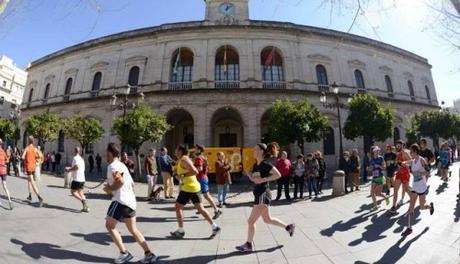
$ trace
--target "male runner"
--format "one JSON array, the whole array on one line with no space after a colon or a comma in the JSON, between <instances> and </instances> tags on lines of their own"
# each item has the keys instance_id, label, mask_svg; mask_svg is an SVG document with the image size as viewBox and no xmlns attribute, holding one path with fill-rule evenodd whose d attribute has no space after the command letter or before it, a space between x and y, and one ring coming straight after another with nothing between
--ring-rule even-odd
<instances>
[{"instance_id":1,"label":"male runner","mask_svg":"<svg viewBox=\"0 0 460 264\"><path fill-rule=\"evenodd\" d=\"M68 172L72 172L71 194L77 199L81 202L83 207L81 211L88 213L89 209L87 205L86 198L83 191L85 182L85 163L83 159L80 155L81 151L80 147L75 147L74 152L75 155L72 161L72 166L65 169Z\"/></svg>"},{"instance_id":2,"label":"male runner","mask_svg":"<svg viewBox=\"0 0 460 264\"><path fill-rule=\"evenodd\" d=\"M39 151L34 145L34 140L33 136L28 136L28 145L25 149L22 158L24 161L25 173L28 178L28 187L29 195L27 198L28 201L32 201L31 189L33 190L37 197L39 201L38 207L43 207L43 199L40 195L37 186L36 186L34 177L37 166L37 159L40 155Z\"/></svg>"},{"instance_id":3,"label":"male runner","mask_svg":"<svg viewBox=\"0 0 460 264\"><path fill-rule=\"evenodd\" d=\"M405 143L401 140L396 141L396 147L397 155L396 159L397 169L395 174L395 178L393 182L394 186L393 204L391 210L390 208L390 213L395 214L397 213L397 207L400 207L403 203L405 193L406 191L410 197L410 190L409 186L410 174L409 166L407 162L411 160L410 154L408 152L405 148ZM403 186L402 197L398 204L398 192L401 185Z\"/></svg>"},{"instance_id":4,"label":"male runner","mask_svg":"<svg viewBox=\"0 0 460 264\"><path fill-rule=\"evenodd\" d=\"M2 184L3 189L5 192L7 196L9 204L9 209L12 210L13 208L9 191L6 184L7 172L7 166L8 156L7 152L3 149L3 142L1 138L0 141L0 177Z\"/></svg>"}]
</instances>

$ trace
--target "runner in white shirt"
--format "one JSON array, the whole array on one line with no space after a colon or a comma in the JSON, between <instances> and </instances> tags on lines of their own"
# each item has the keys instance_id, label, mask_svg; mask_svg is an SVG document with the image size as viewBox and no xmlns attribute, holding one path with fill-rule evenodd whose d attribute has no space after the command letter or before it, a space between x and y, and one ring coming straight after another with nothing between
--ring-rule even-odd
<instances>
[{"instance_id":1,"label":"runner in white shirt","mask_svg":"<svg viewBox=\"0 0 460 264\"><path fill-rule=\"evenodd\" d=\"M66 172L72 172L71 194L77 199L81 202L83 207L82 212L89 212L89 209L87 205L86 198L83 191L85 182L85 163L83 159L80 155L81 151L80 147L75 147L74 151L75 155L72 161L72 166L66 168Z\"/></svg>"},{"instance_id":2,"label":"runner in white shirt","mask_svg":"<svg viewBox=\"0 0 460 264\"><path fill-rule=\"evenodd\" d=\"M119 160L120 152L119 148L114 143L110 143L107 148L106 158L108 163L106 185L103 187L105 192L112 195L112 202L108 210L106 220L106 227L120 252L120 256L114 260L114 263L119 264L128 262L134 257L126 249L123 243L122 238L119 232L116 228L117 222L124 222L127 228L134 238L145 252L145 256L141 263L155 263L159 258L151 252L146 242L144 237L138 229L136 223L136 199L133 188L134 187L134 183L130 174L126 166Z\"/></svg>"}]
</instances>

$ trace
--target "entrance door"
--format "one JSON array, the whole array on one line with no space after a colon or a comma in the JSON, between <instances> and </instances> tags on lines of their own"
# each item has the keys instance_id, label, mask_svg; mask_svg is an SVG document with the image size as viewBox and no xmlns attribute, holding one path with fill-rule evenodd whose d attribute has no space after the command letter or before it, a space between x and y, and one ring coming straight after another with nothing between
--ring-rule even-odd
<instances>
[{"instance_id":1,"label":"entrance door","mask_svg":"<svg viewBox=\"0 0 460 264\"><path fill-rule=\"evenodd\" d=\"M237 134L231 133L226 133L224 134L219 134L219 143L220 147L237 147Z\"/></svg>"}]
</instances>

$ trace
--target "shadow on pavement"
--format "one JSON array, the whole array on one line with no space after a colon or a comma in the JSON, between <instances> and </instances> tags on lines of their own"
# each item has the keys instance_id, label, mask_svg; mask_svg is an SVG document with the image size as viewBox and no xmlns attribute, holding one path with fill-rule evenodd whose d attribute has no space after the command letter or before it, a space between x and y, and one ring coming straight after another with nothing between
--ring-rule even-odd
<instances>
[{"instance_id":1,"label":"shadow on pavement","mask_svg":"<svg viewBox=\"0 0 460 264\"><path fill-rule=\"evenodd\" d=\"M61 206L53 205L45 203L44 203L43 207L45 208L58 210L63 211L74 213L81 213L81 210L77 210L77 209L63 207Z\"/></svg>"},{"instance_id":2,"label":"shadow on pavement","mask_svg":"<svg viewBox=\"0 0 460 264\"><path fill-rule=\"evenodd\" d=\"M320 234L324 236L332 237L335 232L344 232L354 228L358 225L367 221L369 217L370 217L378 213L379 212L375 212L372 214L367 214L369 213L362 214L349 220L346 222L340 221L334 224L330 227L326 229L321 230Z\"/></svg>"},{"instance_id":3,"label":"shadow on pavement","mask_svg":"<svg viewBox=\"0 0 460 264\"><path fill-rule=\"evenodd\" d=\"M177 222L177 221L176 217L136 217L136 221L138 222L151 223L158 223L173 222ZM192 222L199 221L203 221L205 220L197 216L192 216L190 217L184 217L184 222Z\"/></svg>"},{"instance_id":4,"label":"shadow on pavement","mask_svg":"<svg viewBox=\"0 0 460 264\"><path fill-rule=\"evenodd\" d=\"M111 196L107 194L103 193L97 193L87 192L89 193L85 193L85 197L86 195L87 199L98 200L111 200Z\"/></svg>"},{"instance_id":5,"label":"shadow on pavement","mask_svg":"<svg viewBox=\"0 0 460 264\"><path fill-rule=\"evenodd\" d=\"M87 234L77 233L70 233L71 236L83 238L86 241L101 245L107 246L112 245L113 241L109 233L103 232L96 233L91 233ZM165 240L174 241L187 240L185 241L192 240L212 240L214 237L202 237L198 238L194 237L187 237L180 239L170 236L164 237L145 237L145 241L158 241ZM123 235L122 238L124 243L136 243L135 239L130 235Z\"/></svg>"},{"instance_id":6,"label":"shadow on pavement","mask_svg":"<svg viewBox=\"0 0 460 264\"><path fill-rule=\"evenodd\" d=\"M456 207L454 213L454 220L455 222L459 222L460 216L460 199L457 199L457 202Z\"/></svg>"},{"instance_id":7,"label":"shadow on pavement","mask_svg":"<svg viewBox=\"0 0 460 264\"><path fill-rule=\"evenodd\" d=\"M436 192L437 196L438 195L444 192L448 186L447 184L443 183L439 185L435 192Z\"/></svg>"},{"instance_id":8,"label":"shadow on pavement","mask_svg":"<svg viewBox=\"0 0 460 264\"><path fill-rule=\"evenodd\" d=\"M52 188L64 189L68 189L71 190L68 188L63 186L57 185L47 185L47 187Z\"/></svg>"},{"instance_id":9,"label":"shadow on pavement","mask_svg":"<svg viewBox=\"0 0 460 264\"><path fill-rule=\"evenodd\" d=\"M244 253L238 252L236 251L224 254L220 254L193 256L185 257L180 259L168 260L163 259L163 257L159 258L162 259L159 263L190 264L199 264L214 263L216 260L225 259L237 256L241 256L247 254L266 253L270 253L280 249L284 247L282 245L278 245L278 246L262 250L256 250L250 253Z\"/></svg>"},{"instance_id":10,"label":"shadow on pavement","mask_svg":"<svg viewBox=\"0 0 460 264\"><path fill-rule=\"evenodd\" d=\"M406 239L404 237L400 238L396 244L389 248L379 260L374 263L376 264L397 263L398 263L399 260L405 255L412 243L419 239L419 238L429 230L429 227L426 227L422 232L408 241L401 247L402 242Z\"/></svg>"},{"instance_id":11,"label":"shadow on pavement","mask_svg":"<svg viewBox=\"0 0 460 264\"><path fill-rule=\"evenodd\" d=\"M43 258L41 257L57 260L74 260L83 262L102 263L110 263L114 260L102 257L89 255L84 253L62 249L61 246L45 243L31 243L29 244L19 240L15 239L11 239L10 241L15 244L21 246L21 250L30 257L36 260Z\"/></svg>"}]
</instances>

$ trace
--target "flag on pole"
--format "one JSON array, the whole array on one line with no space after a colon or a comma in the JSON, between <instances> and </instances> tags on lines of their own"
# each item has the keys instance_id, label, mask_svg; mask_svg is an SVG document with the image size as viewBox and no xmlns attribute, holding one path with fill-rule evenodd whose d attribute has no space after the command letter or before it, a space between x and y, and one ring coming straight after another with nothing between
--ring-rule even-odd
<instances>
[{"instance_id":1,"label":"flag on pole","mask_svg":"<svg viewBox=\"0 0 460 264\"><path fill-rule=\"evenodd\" d=\"M175 75L177 74L179 65L180 64L181 56L181 50L180 47L176 58L176 60L174 65L173 74Z\"/></svg>"},{"instance_id":2,"label":"flag on pole","mask_svg":"<svg viewBox=\"0 0 460 264\"><path fill-rule=\"evenodd\" d=\"M228 69L227 54L227 48L225 45L224 54L223 62L224 66L224 74L227 75L228 73Z\"/></svg>"},{"instance_id":3,"label":"flag on pole","mask_svg":"<svg viewBox=\"0 0 460 264\"><path fill-rule=\"evenodd\" d=\"M272 49L268 55L265 61L264 66L272 66L274 64L275 58L275 49L273 46Z\"/></svg>"}]
</instances>

